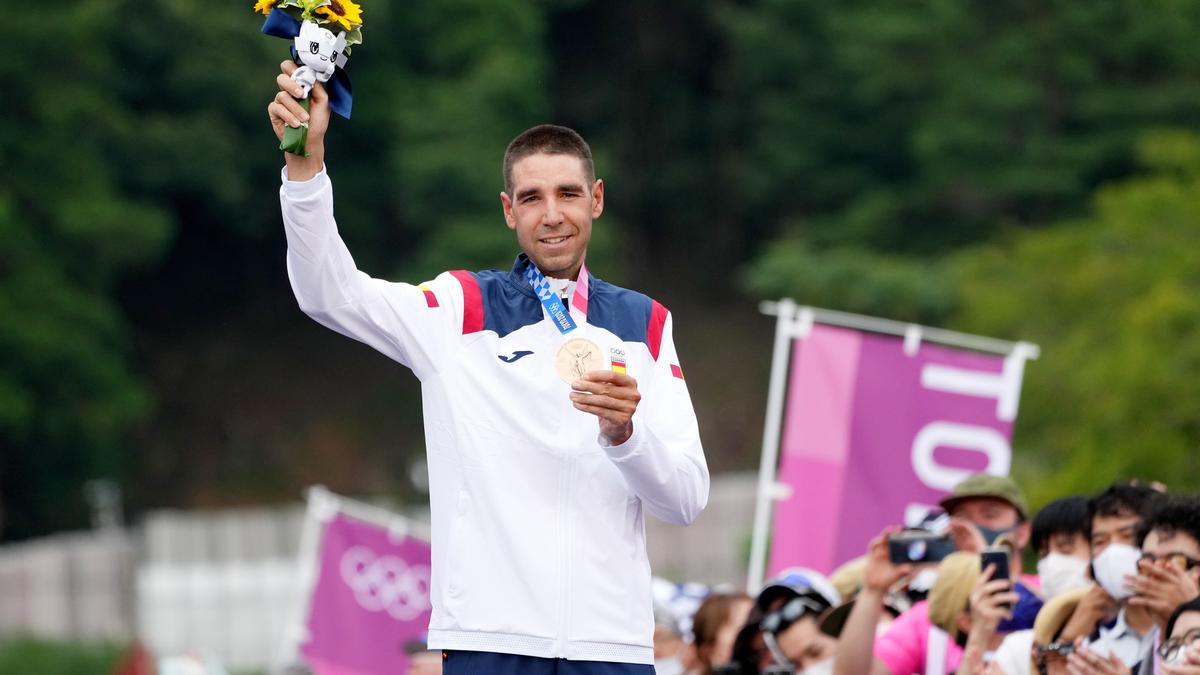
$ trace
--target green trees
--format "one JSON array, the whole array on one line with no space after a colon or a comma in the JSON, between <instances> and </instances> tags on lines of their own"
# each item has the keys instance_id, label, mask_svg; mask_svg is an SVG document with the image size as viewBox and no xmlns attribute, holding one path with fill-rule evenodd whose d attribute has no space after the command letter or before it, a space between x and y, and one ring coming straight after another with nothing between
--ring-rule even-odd
<instances>
[{"instance_id":1,"label":"green trees","mask_svg":"<svg viewBox=\"0 0 1200 675\"><path fill-rule=\"evenodd\" d=\"M170 237L173 216L157 202L140 198L129 187L132 175L120 170L125 144L133 139L140 115L122 100L119 85L124 76L119 50L119 24L103 1L28 7L30 25L53 26L57 37L73 49L13 49L0 63L0 75L6 83L5 114L0 137L0 349L0 536L22 536L79 523L85 514L81 484L85 478L118 470L130 425L147 411L149 395L130 369L131 337L112 295L121 273L154 261Z\"/></svg>"},{"instance_id":2,"label":"green trees","mask_svg":"<svg viewBox=\"0 0 1200 675\"><path fill-rule=\"evenodd\" d=\"M610 191L591 260L600 275L647 289L678 311L693 390L716 468L754 464L769 333L753 320L753 299L789 295L806 303L1040 341L1046 357L1031 366L1018 437L1018 471L1081 461L1073 486L1127 471L1174 478L1186 474L1195 432L1194 360L1186 344L1194 320L1186 211L1196 173L1191 136L1156 135L1136 155L1134 142L1150 127L1194 128L1200 116L1200 6L1190 0L1022 2L745 0L597 1L452 0L418 5L365 4L366 42L349 65L357 94L353 121L334 120L328 159L337 185L339 223L361 267L376 276L418 280L447 268L507 266L514 244L499 217L500 150L520 130L547 119L576 126L591 140ZM53 39L23 37L0 65L6 93L0 132L0 540L85 523L81 483L92 477L121 477L139 505L210 503L295 495L302 483L325 478L353 489L401 491L409 458L421 452L416 386L360 348L327 335L299 315L286 288L275 188L280 163L263 113L286 42L259 36L251 4L84 0L25 7L22 20Z\"/></svg>"},{"instance_id":3,"label":"green trees","mask_svg":"<svg viewBox=\"0 0 1200 675\"><path fill-rule=\"evenodd\" d=\"M743 181L747 213L778 221L786 230L752 270L752 288L768 294L790 293L847 309L926 319L945 315L945 296L928 288L931 261L958 247L987 240L1011 226L1036 226L1079 211L1094 186L1132 172L1132 146L1139 132L1147 126L1194 123L1200 116L1200 99L1189 85L1200 76L1200 50L1193 37L1200 26L1200 8L1186 1L1160 0L1149 3L1023 2L995 4L930 0L908 3L857 2L829 4L763 0L730 12L734 49L733 68L747 136ZM901 299L896 310L888 311L884 287Z\"/></svg>"},{"instance_id":4,"label":"green trees","mask_svg":"<svg viewBox=\"0 0 1200 675\"><path fill-rule=\"evenodd\" d=\"M960 256L951 266L962 297L954 324L969 330L1022 337L1040 343L1044 357L1029 365L1015 443L1017 472L1037 503L1073 491L1092 491L1115 479L1136 477L1161 481L1174 489L1200 489L1200 389L1196 376L1200 371L1200 251L1190 243L1200 239L1200 137L1193 133L1164 131L1146 135L1137 155L1148 173L1098 190L1086 215L1043 229L1013 235Z\"/></svg>"}]
</instances>

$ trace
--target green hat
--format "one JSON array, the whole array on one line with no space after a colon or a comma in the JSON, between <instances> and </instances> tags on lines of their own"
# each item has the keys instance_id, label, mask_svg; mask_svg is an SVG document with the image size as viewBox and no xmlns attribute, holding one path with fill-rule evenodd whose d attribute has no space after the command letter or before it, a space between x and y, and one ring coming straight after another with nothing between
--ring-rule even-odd
<instances>
[{"instance_id":1,"label":"green hat","mask_svg":"<svg viewBox=\"0 0 1200 675\"><path fill-rule=\"evenodd\" d=\"M956 485L951 495L941 500L939 506L948 513L959 504L967 500L981 497L996 498L1007 502L1015 508L1023 520L1028 520L1028 510L1025 499L1020 489L1011 478L1004 476L997 476L984 473L977 473L966 478Z\"/></svg>"}]
</instances>

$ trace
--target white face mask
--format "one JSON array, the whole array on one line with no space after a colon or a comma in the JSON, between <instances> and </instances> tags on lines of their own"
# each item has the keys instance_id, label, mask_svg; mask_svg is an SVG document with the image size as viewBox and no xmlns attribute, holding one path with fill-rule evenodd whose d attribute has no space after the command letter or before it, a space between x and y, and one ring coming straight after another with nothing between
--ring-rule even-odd
<instances>
[{"instance_id":1,"label":"white face mask","mask_svg":"<svg viewBox=\"0 0 1200 675\"><path fill-rule=\"evenodd\" d=\"M832 675L834 671L834 658L830 658L815 664L811 665L803 670L801 675Z\"/></svg>"},{"instance_id":2,"label":"white face mask","mask_svg":"<svg viewBox=\"0 0 1200 675\"><path fill-rule=\"evenodd\" d=\"M1141 556L1140 550L1127 544L1110 544L1100 555L1093 559L1092 563L1095 579L1110 596L1119 601L1134 596L1134 591L1128 587L1125 577L1138 574L1137 563Z\"/></svg>"},{"instance_id":3,"label":"white face mask","mask_svg":"<svg viewBox=\"0 0 1200 675\"><path fill-rule=\"evenodd\" d=\"M1055 552L1053 552L1037 562L1037 569L1041 582L1044 599L1049 600L1066 592L1087 586L1089 582L1087 576L1088 561L1077 557Z\"/></svg>"}]
</instances>

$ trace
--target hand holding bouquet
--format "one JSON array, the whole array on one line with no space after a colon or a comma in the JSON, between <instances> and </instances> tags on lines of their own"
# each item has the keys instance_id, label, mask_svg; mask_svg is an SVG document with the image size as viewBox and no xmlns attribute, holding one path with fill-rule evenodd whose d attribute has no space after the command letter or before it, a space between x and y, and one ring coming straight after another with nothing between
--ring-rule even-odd
<instances>
[{"instance_id":1,"label":"hand holding bouquet","mask_svg":"<svg viewBox=\"0 0 1200 675\"><path fill-rule=\"evenodd\" d=\"M254 10L267 15L262 31L269 35L293 40L292 59L301 65L291 75L298 85L302 94L299 100L305 110L309 109L309 92L317 82L324 83L329 93L330 109L346 118L350 117L352 92L345 68L352 45L361 44L362 8L351 0L257 0ZM286 126L280 148L297 155L308 156L306 149L308 128L305 122L298 127Z\"/></svg>"}]
</instances>

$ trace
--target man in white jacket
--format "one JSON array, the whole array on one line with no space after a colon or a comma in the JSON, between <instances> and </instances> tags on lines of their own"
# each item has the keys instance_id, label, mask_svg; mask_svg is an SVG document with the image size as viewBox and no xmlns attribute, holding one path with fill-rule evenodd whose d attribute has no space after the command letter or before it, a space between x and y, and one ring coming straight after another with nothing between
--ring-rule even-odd
<instances>
[{"instance_id":1,"label":"man in white jacket","mask_svg":"<svg viewBox=\"0 0 1200 675\"><path fill-rule=\"evenodd\" d=\"M525 131L509 145L504 158L503 216L522 250L511 271L449 271L418 286L375 279L359 271L336 230L331 183L323 163L329 101L320 84L311 93L311 111L305 112L292 98L300 92L288 75L295 66L286 61L268 112L278 137L286 127L308 123L308 158L286 153L280 200L288 243L287 269L301 309L323 325L369 345L410 368L422 383L433 535L430 647L444 650L445 673L598 674L653 673L651 576L645 548L644 510L671 523L690 524L707 503L709 478L693 409L674 346L672 314L651 298L607 283L590 274L584 262L593 222L604 210L604 182L594 177L590 148L576 132L547 124Z\"/></svg>"}]
</instances>

